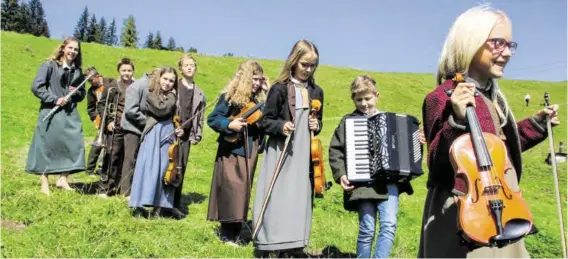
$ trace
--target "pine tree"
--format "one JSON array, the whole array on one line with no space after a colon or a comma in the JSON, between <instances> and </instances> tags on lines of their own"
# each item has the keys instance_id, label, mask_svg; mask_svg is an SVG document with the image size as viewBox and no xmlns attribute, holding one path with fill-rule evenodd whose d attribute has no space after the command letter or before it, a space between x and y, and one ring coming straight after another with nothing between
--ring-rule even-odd
<instances>
[{"instance_id":1,"label":"pine tree","mask_svg":"<svg viewBox=\"0 0 568 259\"><path fill-rule=\"evenodd\" d=\"M105 38L108 40L104 43L112 46L116 46L118 43L118 38L116 32L116 23L114 17L110 25L107 30L107 35Z\"/></svg>"},{"instance_id":2,"label":"pine tree","mask_svg":"<svg viewBox=\"0 0 568 259\"><path fill-rule=\"evenodd\" d=\"M50 37L49 28L45 15L45 13L41 3L39 0L36 1L38 1L38 5L37 6L35 20L36 18L38 26L37 29L37 35L35 36L43 36L48 38Z\"/></svg>"},{"instance_id":3,"label":"pine tree","mask_svg":"<svg viewBox=\"0 0 568 259\"><path fill-rule=\"evenodd\" d=\"M185 52L183 47L182 46L178 46L175 50L175 51L182 52L182 53Z\"/></svg>"},{"instance_id":4,"label":"pine tree","mask_svg":"<svg viewBox=\"0 0 568 259\"><path fill-rule=\"evenodd\" d=\"M38 0L31 0L28 6L30 14L30 29L29 33L35 36L42 36L49 37L49 31L46 19L45 18L45 14L41 2Z\"/></svg>"},{"instance_id":5,"label":"pine tree","mask_svg":"<svg viewBox=\"0 0 568 259\"><path fill-rule=\"evenodd\" d=\"M144 44L144 48L146 48L153 49L154 45L153 47L154 40L154 36L152 32L149 32L148 37L147 35L146 42Z\"/></svg>"},{"instance_id":6,"label":"pine tree","mask_svg":"<svg viewBox=\"0 0 568 259\"><path fill-rule=\"evenodd\" d=\"M133 48L137 48L138 40L135 22L135 18L131 14L127 19L124 26L122 27L121 42L122 46L124 47Z\"/></svg>"},{"instance_id":7,"label":"pine tree","mask_svg":"<svg viewBox=\"0 0 568 259\"><path fill-rule=\"evenodd\" d=\"M176 48L175 39L174 41L173 37L169 37L168 43L167 45L167 49L171 51L174 51Z\"/></svg>"},{"instance_id":8,"label":"pine tree","mask_svg":"<svg viewBox=\"0 0 568 259\"><path fill-rule=\"evenodd\" d=\"M105 43L108 42L107 36L108 38L107 26L106 21L104 17L101 17L98 26L98 33L96 36L96 42L102 44L107 44Z\"/></svg>"},{"instance_id":9,"label":"pine tree","mask_svg":"<svg viewBox=\"0 0 568 259\"><path fill-rule=\"evenodd\" d=\"M75 30L73 36L83 42L83 41L87 41L88 18L89 16L88 12L88 8L86 5L85 8L79 19L75 28Z\"/></svg>"},{"instance_id":10,"label":"pine tree","mask_svg":"<svg viewBox=\"0 0 568 259\"><path fill-rule=\"evenodd\" d=\"M31 33L32 29L32 24L31 26L32 19L30 10L27 4L23 2L22 2L20 6L19 11L16 17L17 24L17 28L15 30L16 32L21 33Z\"/></svg>"},{"instance_id":11,"label":"pine tree","mask_svg":"<svg viewBox=\"0 0 568 259\"><path fill-rule=\"evenodd\" d=\"M154 39L153 46L154 49L161 49L162 47L162 40L160 32L161 31L157 31L156 35Z\"/></svg>"},{"instance_id":12,"label":"pine tree","mask_svg":"<svg viewBox=\"0 0 568 259\"><path fill-rule=\"evenodd\" d=\"M86 42L97 42L97 35L101 33L99 33L98 23L95 15L94 12L91 16L86 35Z\"/></svg>"},{"instance_id":13,"label":"pine tree","mask_svg":"<svg viewBox=\"0 0 568 259\"><path fill-rule=\"evenodd\" d=\"M198 50L196 48L192 47L191 46L188 50L189 53L197 53Z\"/></svg>"},{"instance_id":14,"label":"pine tree","mask_svg":"<svg viewBox=\"0 0 568 259\"><path fill-rule=\"evenodd\" d=\"M20 9L20 7L17 1L18 0L3 0L1 8L1 28L2 30L11 31L16 31L18 27L18 21L17 21Z\"/></svg>"}]
</instances>

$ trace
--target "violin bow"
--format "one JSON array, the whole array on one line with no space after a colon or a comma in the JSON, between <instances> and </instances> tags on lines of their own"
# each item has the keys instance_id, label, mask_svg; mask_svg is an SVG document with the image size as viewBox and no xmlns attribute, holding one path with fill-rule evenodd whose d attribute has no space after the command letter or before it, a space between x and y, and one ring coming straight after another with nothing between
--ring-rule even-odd
<instances>
[{"instance_id":1,"label":"violin bow","mask_svg":"<svg viewBox=\"0 0 568 259\"><path fill-rule=\"evenodd\" d=\"M198 114L195 114L189 118L184 122L180 125L180 128L184 127L193 120L193 118ZM163 142L170 138L175 134L175 128L174 131L162 139L160 140L160 144L161 144L165 143ZM217 102L219 98L218 98L213 101L213 102L206 106L199 110L205 110L213 105Z\"/></svg>"},{"instance_id":2,"label":"violin bow","mask_svg":"<svg viewBox=\"0 0 568 259\"><path fill-rule=\"evenodd\" d=\"M561 204L558 175L557 171L556 158L554 148L554 143L552 133L552 128L549 114L546 117L547 130L549 135L549 142L552 168L553 170L554 181L556 194L557 206L559 218L561 235L563 258L566 258L567 252L565 233ZM544 105L547 109L549 105L549 96L548 92L545 92L544 97Z\"/></svg>"}]
</instances>

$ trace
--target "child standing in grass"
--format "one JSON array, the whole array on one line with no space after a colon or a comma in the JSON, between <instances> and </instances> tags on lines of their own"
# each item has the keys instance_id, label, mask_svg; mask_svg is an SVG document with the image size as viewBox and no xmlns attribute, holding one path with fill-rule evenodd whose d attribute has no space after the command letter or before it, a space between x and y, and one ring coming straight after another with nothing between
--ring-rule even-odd
<instances>
[{"instance_id":1,"label":"child standing in grass","mask_svg":"<svg viewBox=\"0 0 568 259\"><path fill-rule=\"evenodd\" d=\"M192 121L183 127L183 134L180 139L182 162L181 181L175 192L173 214L182 214L181 199L183 183L189 155L191 149L191 145L196 145L201 142L204 120L204 108L206 105L206 98L202 89L198 87L194 80L195 73L197 72L197 64L194 58L188 54L183 54L178 61L178 68L181 74L178 84L178 110L182 124L192 117ZM175 129L179 132L182 129Z\"/></svg>"},{"instance_id":2,"label":"child standing in grass","mask_svg":"<svg viewBox=\"0 0 568 259\"><path fill-rule=\"evenodd\" d=\"M380 112L376 107L379 95L374 78L365 75L357 77L351 84L351 98L355 107L354 111L344 116L334 133L332 137L329 149L329 162L335 180L344 190L344 208L349 211L357 211L359 216L359 233L357 241L357 257L367 258L371 256L372 245L375 234L377 213L379 214L380 230L376 242L374 258L388 258L394 241L397 224L397 215L399 207L399 194L405 192L410 195L414 194L410 182L398 183L377 180L372 182L352 183L347 179L346 170L346 146L345 119L354 116L371 116Z\"/></svg>"},{"instance_id":3,"label":"child standing in grass","mask_svg":"<svg viewBox=\"0 0 568 259\"><path fill-rule=\"evenodd\" d=\"M428 145L428 166L429 172L427 184L428 191L423 214L421 236L418 257L451 257L455 258L476 257L529 257L523 238L514 243L501 247L477 247L470 244L462 244L458 231L458 213L457 196L466 192L461 186L450 163L449 150L455 139L470 132L467 126L466 108L469 103L474 106L481 131L497 135L507 148L508 158L513 170L505 171L505 180L513 192L520 191L519 183L522 171L521 153L542 142L547 137L546 116L551 116L552 126L558 125L557 110L559 105L552 105L548 108L536 112L533 116L517 122L508 106L504 95L499 88L497 80L503 76L504 68L514 53L517 45L512 38L511 21L503 11L492 9L487 4L467 10L458 17L449 32L443 48L439 64L437 79L438 86L425 97L423 108L424 131ZM463 73L467 83L460 83L455 86L452 78L454 73Z\"/></svg>"},{"instance_id":4,"label":"child standing in grass","mask_svg":"<svg viewBox=\"0 0 568 259\"><path fill-rule=\"evenodd\" d=\"M298 252L308 245L311 230L313 195L313 187L311 176L313 169L311 164L310 141L311 131L317 136L322 128L323 104L324 94L322 88L315 84L314 74L319 63L319 54L315 44L306 40L301 40L294 45L275 84L269 90L263 117L259 123L259 127L269 135L258 180L253 210L253 226L259 226L255 241L255 245L258 250L279 253L283 256ZM269 198L268 193L278 160L283 152L285 154L281 168ZM320 101L322 108L311 117L311 102L316 99ZM287 138L289 142L288 147L283 149ZM264 208L265 198L268 202Z\"/></svg>"},{"instance_id":5,"label":"child standing in grass","mask_svg":"<svg viewBox=\"0 0 568 259\"><path fill-rule=\"evenodd\" d=\"M164 67L154 72L150 80L146 103L146 114L147 118L144 129L141 136L141 141L134 173L129 203L129 207L140 208L146 206L150 206L154 208L152 215L154 218L160 216L162 208L172 209L175 188L164 184L163 179L169 163L169 156L168 149L173 142L170 138L162 145L161 140L169 134L174 131L173 119L176 109L176 95L177 73L175 69L171 67ZM177 136L183 135L183 129L177 132Z\"/></svg>"},{"instance_id":6,"label":"child standing in grass","mask_svg":"<svg viewBox=\"0 0 568 259\"><path fill-rule=\"evenodd\" d=\"M208 117L208 125L219 134L217 141L219 142L211 186L207 219L221 222L220 237L222 241L234 246L242 242L238 239L242 225L247 219L252 186L259 151L264 139L264 135L259 129L256 123L250 125L242 118L229 118L240 113L243 108L251 102L255 103L264 102L266 97L266 91L264 85L263 69L259 63L249 59L240 65L235 75L221 95L215 108ZM242 137L234 142L225 141L224 137L238 133L243 133L244 129L248 131L248 138Z\"/></svg>"},{"instance_id":7,"label":"child standing in grass","mask_svg":"<svg viewBox=\"0 0 568 259\"><path fill-rule=\"evenodd\" d=\"M84 85L66 101L65 96L76 89L84 79L81 69L82 61L81 47L79 40L71 37L62 41L48 60L42 64L32 84L31 89L34 94L40 101L40 110L37 123L29 150L25 171L29 173L41 175L41 191L50 196L48 174L59 174L60 178L56 182L57 187L67 190L73 190L69 185L67 179L69 174L85 171L85 150L82 123L77 107L77 103L82 101L87 94ZM45 121L41 120L56 106L60 106L59 110Z\"/></svg>"}]
</instances>

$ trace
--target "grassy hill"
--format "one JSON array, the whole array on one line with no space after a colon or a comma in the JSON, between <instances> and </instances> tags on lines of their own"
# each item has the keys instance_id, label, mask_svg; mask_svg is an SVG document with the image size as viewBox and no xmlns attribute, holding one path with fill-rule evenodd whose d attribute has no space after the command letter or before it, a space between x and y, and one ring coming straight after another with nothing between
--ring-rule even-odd
<instances>
[{"instance_id":1,"label":"grassy hill","mask_svg":"<svg viewBox=\"0 0 568 259\"><path fill-rule=\"evenodd\" d=\"M217 135L206 126L202 143L192 148L183 193L189 216L179 221L168 219L149 220L133 218L125 200L118 198L102 199L96 196L52 189L52 197L47 197L39 192L39 177L23 172L38 113L39 102L30 91L30 86L39 66L57 45L59 41L2 31L1 77L2 85L2 172L2 257L253 257L253 245L236 248L221 243L215 234L217 223L205 221L214 158L217 146L215 140ZM327 150L331 135L342 115L354 110L349 95L349 84L358 74L369 74L377 80L380 92L379 109L388 111L411 114L421 119L422 98L435 86L434 76L430 74L382 73L355 70L321 65L316 73L316 80L325 93L323 130L321 136L327 161ZM546 141L523 154L524 173L521 185L540 232L527 238L527 246L532 257L561 257L559 227L551 167L544 163L549 147ZM324 199L316 199L309 248L312 254L322 253L329 257L354 257L358 227L357 215L343 210L341 188L335 183ZM121 57L131 57L136 63L136 78L157 66L168 65L175 66L181 52L116 48L94 44L83 44L84 67L95 65L104 76L117 77L115 66ZM549 91L552 103L560 103L562 118L566 118L566 83L500 80L501 85L518 120L529 116L542 107L540 103L544 92ZM400 198L399 224L391 257L416 257L425 192L426 175L412 182L416 193L411 196L404 194ZM214 100L244 59L240 58L196 55L198 66L196 81L204 90L209 101ZM85 100L79 104L88 149L97 132L88 119ZM271 80L277 76L283 61L260 60ZM566 120L554 130L556 147L559 141L566 141ZM558 171L561 176L562 197L566 197L566 164L561 164ZM73 181L76 185L95 181L81 173L73 176ZM528 108L524 106L523 97L528 92L534 97ZM326 176L331 180L331 172L326 162ZM323 58L333 53L321 53Z\"/></svg>"}]
</instances>

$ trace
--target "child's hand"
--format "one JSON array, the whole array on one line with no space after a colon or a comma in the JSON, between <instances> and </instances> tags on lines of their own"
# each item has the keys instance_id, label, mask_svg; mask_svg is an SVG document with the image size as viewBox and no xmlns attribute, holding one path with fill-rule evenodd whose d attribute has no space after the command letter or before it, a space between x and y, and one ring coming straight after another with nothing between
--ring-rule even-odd
<instances>
[{"instance_id":1,"label":"child's hand","mask_svg":"<svg viewBox=\"0 0 568 259\"><path fill-rule=\"evenodd\" d=\"M423 129L422 128L420 129L419 140L422 145L426 144L426 141Z\"/></svg>"},{"instance_id":2,"label":"child's hand","mask_svg":"<svg viewBox=\"0 0 568 259\"><path fill-rule=\"evenodd\" d=\"M342 188L346 191L350 191L354 189L354 186L350 184L349 180L348 180L346 175L342 175L340 179L340 184Z\"/></svg>"},{"instance_id":3,"label":"child's hand","mask_svg":"<svg viewBox=\"0 0 568 259\"><path fill-rule=\"evenodd\" d=\"M184 132L183 128L176 128L175 131L175 133L177 137L181 137L183 136Z\"/></svg>"},{"instance_id":4,"label":"child's hand","mask_svg":"<svg viewBox=\"0 0 568 259\"><path fill-rule=\"evenodd\" d=\"M309 118L309 129L313 131L317 130L318 126L318 120L315 118Z\"/></svg>"},{"instance_id":5,"label":"child's hand","mask_svg":"<svg viewBox=\"0 0 568 259\"><path fill-rule=\"evenodd\" d=\"M558 104L553 104L544 109L538 111L534 116L536 120L540 122L544 122L546 120L546 116L550 116L551 126L555 126L560 124L560 122L557 116L558 114L558 108L559 108Z\"/></svg>"},{"instance_id":6,"label":"child's hand","mask_svg":"<svg viewBox=\"0 0 568 259\"><path fill-rule=\"evenodd\" d=\"M112 132L113 132L113 131L115 127L115 126L114 122L109 122L111 123L107 124L107 128L106 126L107 131Z\"/></svg>"},{"instance_id":7,"label":"child's hand","mask_svg":"<svg viewBox=\"0 0 568 259\"><path fill-rule=\"evenodd\" d=\"M229 125L228 124L229 129L234 130L232 131L240 132L243 127L246 126L246 122L244 118L236 118L232 121L231 121Z\"/></svg>"},{"instance_id":8,"label":"child's hand","mask_svg":"<svg viewBox=\"0 0 568 259\"><path fill-rule=\"evenodd\" d=\"M459 83L454 90L450 98L453 108L454 114L458 120L466 120L466 108L468 104L472 104L475 108L475 101L474 97L475 89L475 85L471 83Z\"/></svg>"},{"instance_id":9,"label":"child's hand","mask_svg":"<svg viewBox=\"0 0 568 259\"><path fill-rule=\"evenodd\" d=\"M56 103L56 105L61 106L65 105L67 102L65 98L66 97L62 97L58 98L58 99Z\"/></svg>"},{"instance_id":10,"label":"child's hand","mask_svg":"<svg viewBox=\"0 0 568 259\"><path fill-rule=\"evenodd\" d=\"M283 126L283 127L282 131L285 136L289 136L295 129L293 123L289 121L287 121Z\"/></svg>"}]
</instances>

